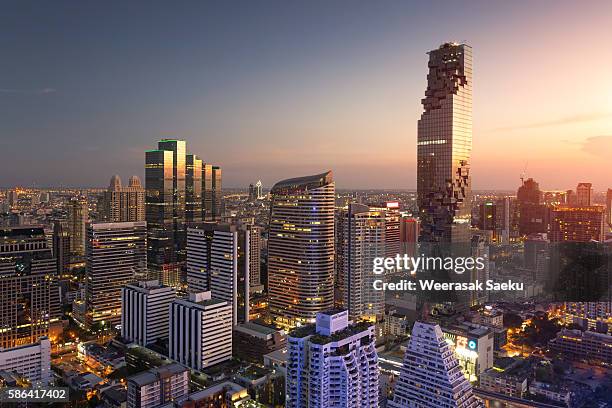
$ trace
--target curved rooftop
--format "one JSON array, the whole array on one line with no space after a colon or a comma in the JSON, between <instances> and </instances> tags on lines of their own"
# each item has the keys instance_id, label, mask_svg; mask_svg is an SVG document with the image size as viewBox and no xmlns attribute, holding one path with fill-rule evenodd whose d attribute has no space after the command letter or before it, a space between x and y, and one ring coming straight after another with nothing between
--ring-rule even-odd
<instances>
[{"instance_id":1,"label":"curved rooftop","mask_svg":"<svg viewBox=\"0 0 612 408\"><path fill-rule=\"evenodd\" d=\"M300 177L283 180L278 182L272 187L271 192L273 194L283 190L306 190L318 188L325 186L333 182L333 174L331 170L320 174Z\"/></svg>"}]
</instances>

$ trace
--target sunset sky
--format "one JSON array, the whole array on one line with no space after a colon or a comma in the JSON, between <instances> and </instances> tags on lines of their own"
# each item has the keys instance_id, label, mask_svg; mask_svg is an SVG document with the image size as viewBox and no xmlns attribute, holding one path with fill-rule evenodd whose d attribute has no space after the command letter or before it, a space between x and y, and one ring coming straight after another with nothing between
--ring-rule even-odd
<instances>
[{"instance_id":1,"label":"sunset sky","mask_svg":"<svg viewBox=\"0 0 612 408\"><path fill-rule=\"evenodd\" d=\"M536 179L543 189L571 189L580 181L590 181L598 191L612 186L612 1L490 1L374 2L341 0L314 2L249 1L225 2L39 2L13 1L4 3L0 17L0 186L105 186L114 172L125 178L144 173L144 150L154 148L159 138L170 137L186 139L189 151L223 168L225 187L244 187L260 178L267 187L280 179L333 169L338 188L415 188L416 130L426 83L427 51L446 41L466 42L474 48L474 123L472 169L474 189L517 189L522 172Z\"/></svg>"}]
</instances>

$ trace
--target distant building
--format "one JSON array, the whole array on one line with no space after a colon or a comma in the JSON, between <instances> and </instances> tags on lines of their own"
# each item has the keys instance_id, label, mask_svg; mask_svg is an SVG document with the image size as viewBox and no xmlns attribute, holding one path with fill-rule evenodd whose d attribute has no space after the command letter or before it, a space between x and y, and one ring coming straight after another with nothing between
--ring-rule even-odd
<instances>
[{"instance_id":1,"label":"distant building","mask_svg":"<svg viewBox=\"0 0 612 408\"><path fill-rule=\"evenodd\" d=\"M127 378L127 408L156 408L189 394L189 380L190 374L189 369L179 364L171 364L145 371Z\"/></svg>"},{"instance_id":2,"label":"distant building","mask_svg":"<svg viewBox=\"0 0 612 408\"><path fill-rule=\"evenodd\" d=\"M395 386L393 399L388 402L388 407L393 408L445 407L464 408L482 407L472 393L472 386L462 372L459 363L450 346L445 340L440 326L422 322L415 322L406 352L400 376Z\"/></svg>"},{"instance_id":3,"label":"distant building","mask_svg":"<svg viewBox=\"0 0 612 408\"><path fill-rule=\"evenodd\" d=\"M71 251L71 237L69 231L59 222L54 223L53 236L53 251L56 261L57 271L60 276L65 276L69 274L71 259L70 255Z\"/></svg>"},{"instance_id":4,"label":"distant building","mask_svg":"<svg viewBox=\"0 0 612 408\"><path fill-rule=\"evenodd\" d=\"M505 358L498 361L493 367L486 370L480 376L479 387L484 390L516 398L522 398L528 393L528 381L531 375L531 365L524 360L518 359Z\"/></svg>"},{"instance_id":5,"label":"distant building","mask_svg":"<svg viewBox=\"0 0 612 408\"><path fill-rule=\"evenodd\" d=\"M542 203L542 194L538 183L531 178L523 181L523 183L519 188L517 194L518 230L520 235L529 235L535 233L545 233L548 231L549 217L548 207Z\"/></svg>"},{"instance_id":6,"label":"distant building","mask_svg":"<svg viewBox=\"0 0 612 408\"><path fill-rule=\"evenodd\" d=\"M202 160L195 155L191 154L186 154L186 212L185 219L186 223L191 224L197 223L203 221L203 200L202 189L203 185L202 180Z\"/></svg>"},{"instance_id":7,"label":"distant building","mask_svg":"<svg viewBox=\"0 0 612 408\"><path fill-rule=\"evenodd\" d=\"M347 208L339 211L337 220L336 237L337 241L336 245L338 290L341 294L341 307L347 309L350 319L364 318L374 321L382 316L384 309L384 292L373 290L373 281L381 277L373 273L375 258L384 257L386 253L386 213L385 209L371 208L364 204L350 203Z\"/></svg>"},{"instance_id":8,"label":"distant building","mask_svg":"<svg viewBox=\"0 0 612 408\"><path fill-rule=\"evenodd\" d=\"M289 336L286 387L287 395L286 408L299 408L307 405L313 408L366 408L379 406L379 375L378 358L376 350L374 325L364 322L353 324L349 320L347 311L331 311L317 314L316 325L309 325L295 329Z\"/></svg>"},{"instance_id":9,"label":"distant building","mask_svg":"<svg viewBox=\"0 0 612 408\"><path fill-rule=\"evenodd\" d=\"M92 223L87 225L86 273L85 277L86 287L86 324L88 328L113 327L121 322L121 289L129 283L144 279L147 272L147 228L145 221L139 222L105 223Z\"/></svg>"},{"instance_id":10,"label":"distant building","mask_svg":"<svg viewBox=\"0 0 612 408\"><path fill-rule=\"evenodd\" d=\"M128 187L123 187L119 175L114 175L111 179L109 187L103 194L101 213L100 219L106 222L133 222L145 220L145 191L141 184L140 179L136 176L130 177Z\"/></svg>"},{"instance_id":11,"label":"distant building","mask_svg":"<svg viewBox=\"0 0 612 408\"><path fill-rule=\"evenodd\" d=\"M576 190L576 206L592 206L592 199L593 189L591 183L579 183Z\"/></svg>"},{"instance_id":12,"label":"distant building","mask_svg":"<svg viewBox=\"0 0 612 408\"><path fill-rule=\"evenodd\" d=\"M39 226L0 228L0 347L9 348L36 342L39 338L49 335L50 326L55 322L59 322L60 312L60 295L58 286L56 261L49 245L43 228Z\"/></svg>"},{"instance_id":13,"label":"distant building","mask_svg":"<svg viewBox=\"0 0 612 408\"><path fill-rule=\"evenodd\" d=\"M417 247L418 237L420 233L420 223L417 218L406 216L402 216L400 219L400 235L401 253L410 256L416 256L417 251Z\"/></svg>"},{"instance_id":14,"label":"distant building","mask_svg":"<svg viewBox=\"0 0 612 408\"><path fill-rule=\"evenodd\" d=\"M605 210L603 206L559 206L554 208L552 212L552 219L550 236L551 242L578 242L603 241L605 234L604 222L605 214Z\"/></svg>"},{"instance_id":15,"label":"distant building","mask_svg":"<svg viewBox=\"0 0 612 408\"><path fill-rule=\"evenodd\" d=\"M612 365L612 336L607 334L588 331L562 329L557 335L557 337L549 342L549 346L551 350L561 353L564 357L582 360L584 359L596 361L601 364Z\"/></svg>"},{"instance_id":16,"label":"distant building","mask_svg":"<svg viewBox=\"0 0 612 408\"><path fill-rule=\"evenodd\" d=\"M248 322L234 326L233 333L233 351L235 356L244 360L259 363L263 363L263 356L274 351L285 348L287 339L286 334L282 331L259 322Z\"/></svg>"},{"instance_id":17,"label":"distant building","mask_svg":"<svg viewBox=\"0 0 612 408\"><path fill-rule=\"evenodd\" d=\"M89 210L87 200L80 198L75 198L69 202L69 230L71 237L71 251L77 258L85 256L86 225L89 220Z\"/></svg>"},{"instance_id":18,"label":"distant building","mask_svg":"<svg viewBox=\"0 0 612 408\"><path fill-rule=\"evenodd\" d=\"M210 164L202 164L203 196L203 202L204 220L209 221L216 221L221 219L222 213L222 171L220 167Z\"/></svg>"},{"instance_id":19,"label":"distant building","mask_svg":"<svg viewBox=\"0 0 612 408\"><path fill-rule=\"evenodd\" d=\"M52 381L51 362L51 344L47 337L41 337L38 342L26 345L9 348L4 348L0 347L0 371L16 372L21 376L27 378L33 385L47 385Z\"/></svg>"},{"instance_id":20,"label":"distant building","mask_svg":"<svg viewBox=\"0 0 612 408\"><path fill-rule=\"evenodd\" d=\"M334 218L335 186L332 171L321 174L284 180L275 184L271 191L271 203L268 248L268 286L270 311L277 324L286 327L293 327L299 323L313 323L317 313L332 308L334 301Z\"/></svg>"},{"instance_id":21,"label":"distant building","mask_svg":"<svg viewBox=\"0 0 612 408\"><path fill-rule=\"evenodd\" d=\"M607 191L606 200L606 221L609 227L612 228L612 190L610 187Z\"/></svg>"},{"instance_id":22,"label":"distant building","mask_svg":"<svg viewBox=\"0 0 612 408\"><path fill-rule=\"evenodd\" d=\"M204 292L200 293L191 293L188 299L175 299L170 308L169 357L195 370L200 370L222 362L232 358L232 306L224 301L211 298L211 292Z\"/></svg>"},{"instance_id":23,"label":"distant building","mask_svg":"<svg viewBox=\"0 0 612 408\"><path fill-rule=\"evenodd\" d=\"M261 180L257 180L259 181L255 184L255 197L259 200L264 199L265 197L263 193L263 186Z\"/></svg>"},{"instance_id":24,"label":"distant building","mask_svg":"<svg viewBox=\"0 0 612 408\"><path fill-rule=\"evenodd\" d=\"M141 281L141 282L128 285L121 289L121 334L123 338L133 341L142 346L146 346L154 343L158 340L167 339L169 327L169 307L176 297L175 290L171 287L160 285L158 281Z\"/></svg>"}]
</instances>

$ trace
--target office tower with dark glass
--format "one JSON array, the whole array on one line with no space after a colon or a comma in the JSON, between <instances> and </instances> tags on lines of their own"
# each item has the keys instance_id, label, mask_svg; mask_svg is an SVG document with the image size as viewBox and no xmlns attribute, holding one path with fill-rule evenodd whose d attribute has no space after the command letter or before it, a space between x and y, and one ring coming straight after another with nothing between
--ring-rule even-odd
<instances>
[{"instance_id":1,"label":"office tower with dark glass","mask_svg":"<svg viewBox=\"0 0 612 408\"><path fill-rule=\"evenodd\" d=\"M184 262L185 248L186 172L186 141L164 139L158 142L158 149L145 152L145 162L146 216L148 232L148 261L152 275L159 278L166 284L174 286L180 285L181 262Z\"/></svg>"},{"instance_id":2,"label":"office tower with dark glass","mask_svg":"<svg viewBox=\"0 0 612 408\"><path fill-rule=\"evenodd\" d=\"M146 278L147 257L146 259L147 235L146 222L107 223L92 223L87 226L86 265L86 325L91 329L107 328L119 324L121 320L121 289L129 283Z\"/></svg>"},{"instance_id":3,"label":"office tower with dark glass","mask_svg":"<svg viewBox=\"0 0 612 408\"><path fill-rule=\"evenodd\" d=\"M471 191L470 159L472 146L472 48L466 44L446 43L429 52L429 72L427 76L427 88L422 102L424 110L418 123L417 158L417 183L418 203L421 220L421 242L444 243L469 242L470 209Z\"/></svg>"},{"instance_id":4,"label":"office tower with dark glass","mask_svg":"<svg viewBox=\"0 0 612 408\"><path fill-rule=\"evenodd\" d=\"M222 171L220 167L209 164L202 164L202 179L203 209L203 216L206 221L211 221L220 220L222 213Z\"/></svg>"},{"instance_id":5,"label":"office tower with dark glass","mask_svg":"<svg viewBox=\"0 0 612 408\"><path fill-rule=\"evenodd\" d=\"M279 181L271 190L271 203L268 248L268 282L270 311L277 324L290 327L300 323L313 323L318 312L331 309L334 301L334 216L335 188L332 171L320 174Z\"/></svg>"},{"instance_id":6,"label":"office tower with dark glass","mask_svg":"<svg viewBox=\"0 0 612 408\"><path fill-rule=\"evenodd\" d=\"M71 237L68 231L61 222L55 222L53 232L53 251L56 262L58 275L62 276L66 276L69 274L70 262L70 247Z\"/></svg>"},{"instance_id":7,"label":"office tower with dark glass","mask_svg":"<svg viewBox=\"0 0 612 408\"><path fill-rule=\"evenodd\" d=\"M189 153L186 157L186 223L191 224L201 222L203 218L203 212L202 203L203 205L202 189L203 185L202 180L202 160L197 156Z\"/></svg>"},{"instance_id":8,"label":"office tower with dark glass","mask_svg":"<svg viewBox=\"0 0 612 408\"><path fill-rule=\"evenodd\" d=\"M48 336L50 325L59 321L59 291L56 273L56 263L51 248L48 244L43 228L39 226L0 228L0 348L10 348L36 342L42 336Z\"/></svg>"}]
</instances>

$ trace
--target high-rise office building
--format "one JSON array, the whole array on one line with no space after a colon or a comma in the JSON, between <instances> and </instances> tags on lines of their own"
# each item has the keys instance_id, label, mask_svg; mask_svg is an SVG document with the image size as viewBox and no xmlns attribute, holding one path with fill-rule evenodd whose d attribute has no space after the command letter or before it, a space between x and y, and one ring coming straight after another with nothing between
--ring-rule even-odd
<instances>
[{"instance_id":1,"label":"high-rise office building","mask_svg":"<svg viewBox=\"0 0 612 408\"><path fill-rule=\"evenodd\" d=\"M220 220L222 213L222 171L220 167L210 164L202 164L202 184L203 203L204 219L207 221L211 221Z\"/></svg>"},{"instance_id":2,"label":"high-rise office building","mask_svg":"<svg viewBox=\"0 0 612 408\"><path fill-rule=\"evenodd\" d=\"M321 174L290 179L278 182L271 190L271 203L268 248L268 284L270 312L278 324L284 327L290 327L298 323L313 322L318 312L331 309L334 301L334 218L335 188L332 171Z\"/></svg>"},{"instance_id":3,"label":"high-rise office building","mask_svg":"<svg viewBox=\"0 0 612 408\"><path fill-rule=\"evenodd\" d=\"M141 184L140 179L136 176L130 177L128 186L123 186L119 175L114 175L111 179L109 187L104 193L101 202L100 221L111 222L132 222L145 220L145 191Z\"/></svg>"},{"instance_id":4,"label":"high-rise office building","mask_svg":"<svg viewBox=\"0 0 612 408\"><path fill-rule=\"evenodd\" d=\"M181 286L181 270L185 259L186 187L186 142L181 140L162 139L158 144L158 149L146 151L145 158L146 217L148 232L148 263L151 274L165 284L173 286Z\"/></svg>"},{"instance_id":5,"label":"high-rise office building","mask_svg":"<svg viewBox=\"0 0 612 408\"><path fill-rule=\"evenodd\" d=\"M250 277L249 279L251 257L250 255L252 230L245 226L241 226L225 223L205 222L195 228L189 228L187 234L187 276L188 288L190 292L196 292L211 291L213 298L228 302L232 307L232 321L234 325L248 321L249 317L249 295Z\"/></svg>"},{"instance_id":6,"label":"high-rise office building","mask_svg":"<svg viewBox=\"0 0 612 408\"><path fill-rule=\"evenodd\" d=\"M195 370L200 370L222 362L232 358L232 306L224 301L212 298L210 291L198 293L191 293L188 299L176 299L170 306L169 353L170 358Z\"/></svg>"},{"instance_id":7,"label":"high-rise office building","mask_svg":"<svg viewBox=\"0 0 612 408\"><path fill-rule=\"evenodd\" d=\"M146 278L147 266L147 227L145 221L139 222L107 223L92 223L87 225L86 267L86 294L85 301L87 309L86 318L86 325L91 329L105 328L115 326L121 322L121 289L129 283Z\"/></svg>"},{"instance_id":8,"label":"high-rise office building","mask_svg":"<svg viewBox=\"0 0 612 408\"><path fill-rule=\"evenodd\" d=\"M171 287L160 285L158 281L142 281L137 283L129 284L121 289L121 336L130 341L133 341L142 346L146 346L154 343L159 340L167 339L169 327L169 307L176 297L176 291Z\"/></svg>"},{"instance_id":9,"label":"high-rise office building","mask_svg":"<svg viewBox=\"0 0 612 408\"><path fill-rule=\"evenodd\" d=\"M336 234L337 238L336 254L339 284L337 286L341 294L341 307L347 309L351 319L359 319L363 318L374 321L384 313L384 291L373 290L373 281L382 277L373 274L374 258L385 257L386 217L385 209L371 208L364 204L350 203L347 208L339 211Z\"/></svg>"},{"instance_id":10,"label":"high-rise office building","mask_svg":"<svg viewBox=\"0 0 612 408\"><path fill-rule=\"evenodd\" d=\"M592 201L593 189L591 183L586 183L582 182L577 185L576 194L576 206L592 206Z\"/></svg>"},{"instance_id":11,"label":"high-rise office building","mask_svg":"<svg viewBox=\"0 0 612 408\"><path fill-rule=\"evenodd\" d=\"M375 328L373 324L364 322L353 324L349 319L347 311L333 311L317 314L316 325L309 325L297 328L289 335L286 385L287 397L286 408L298 408L307 406L313 408L373 408L379 406L379 371L375 340Z\"/></svg>"},{"instance_id":12,"label":"high-rise office building","mask_svg":"<svg viewBox=\"0 0 612 408\"><path fill-rule=\"evenodd\" d=\"M202 180L202 160L197 156L189 153L186 157L186 223L191 224L201 222L203 219L203 202L202 189L203 185Z\"/></svg>"},{"instance_id":13,"label":"high-rise office building","mask_svg":"<svg viewBox=\"0 0 612 408\"><path fill-rule=\"evenodd\" d=\"M139 373L127 378L127 408L154 408L164 406L181 397L186 396L189 392L189 382L190 374L189 369L179 364L173 363Z\"/></svg>"},{"instance_id":14,"label":"high-rise office building","mask_svg":"<svg viewBox=\"0 0 612 408\"><path fill-rule=\"evenodd\" d=\"M85 231L89 216L89 210L87 200L83 198L76 198L71 200L69 206L69 230L71 237L71 251L74 256L79 257L83 257L85 254L85 244L86 236Z\"/></svg>"},{"instance_id":15,"label":"high-rise office building","mask_svg":"<svg viewBox=\"0 0 612 408\"><path fill-rule=\"evenodd\" d=\"M421 221L421 241L433 243L470 243L469 229L471 213L470 205L471 197L471 178L469 165L472 145L472 48L467 44L445 43L435 50L429 52L429 72L427 76L427 88L422 102L424 110L418 123L417 150L417 187L418 203Z\"/></svg>"},{"instance_id":16,"label":"high-rise office building","mask_svg":"<svg viewBox=\"0 0 612 408\"><path fill-rule=\"evenodd\" d=\"M71 237L69 231L59 222L54 223L53 236L53 251L56 261L57 273L61 276L66 276L69 274L71 245Z\"/></svg>"},{"instance_id":17,"label":"high-rise office building","mask_svg":"<svg viewBox=\"0 0 612 408\"><path fill-rule=\"evenodd\" d=\"M555 207L552 211L552 217L550 237L551 242L578 242L603 241L605 236L605 224L604 220L605 216L605 207L596 205L594 206L561 206Z\"/></svg>"},{"instance_id":18,"label":"high-rise office building","mask_svg":"<svg viewBox=\"0 0 612 408\"><path fill-rule=\"evenodd\" d=\"M0 348L10 348L36 342L40 337L49 335L50 326L59 321L60 311L60 300L56 269L56 261L46 239L44 229L38 225L28 227L0 228Z\"/></svg>"},{"instance_id":19,"label":"high-rise office building","mask_svg":"<svg viewBox=\"0 0 612 408\"><path fill-rule=\"evenodd\" d=\"M467 408L481 407L481 405L473 395L471 385L462 372L459 363L450 346L445 340L440 326L422 322L415 322L406 352L399 379L395 386L393 398L387 405L391 408L422 408L426 407Z\"/></svg>"}]
</instances>

